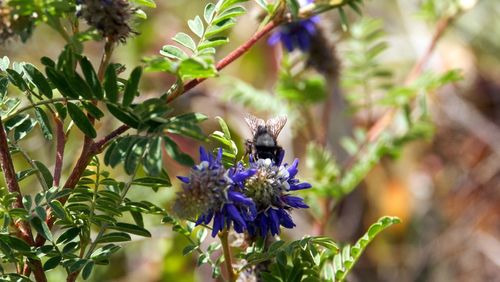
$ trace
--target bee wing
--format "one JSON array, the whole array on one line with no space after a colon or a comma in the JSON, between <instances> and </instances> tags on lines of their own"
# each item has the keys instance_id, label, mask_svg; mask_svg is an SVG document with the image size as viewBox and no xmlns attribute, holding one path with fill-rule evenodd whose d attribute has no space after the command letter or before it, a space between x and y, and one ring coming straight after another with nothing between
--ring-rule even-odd
<instances>
[{"instance_id":1,"label":"bee wing","mask_svg":"<svg viewBox=\"0 0 500 282\"><path fill-rule=\"evenodd\" d=\"M280 116L267 120L266 124L266 128L270 131L271 135L276 139L281 131L285 125L287 121L287 116L283 115L284 116Z\"/></svg>"},{"instance_id":2,"label":"bee wing","mask_svg":"<svg viewBox=\"0 0 500 282\"><path fill-rule=\"evenodd\" d=\"M246 114L244 118L252 133L252 135L255 135L259 126L263 126L262 127L266 126L265 122L261 119L254 116L250 114Z\"/></svg>"}]
</instances>

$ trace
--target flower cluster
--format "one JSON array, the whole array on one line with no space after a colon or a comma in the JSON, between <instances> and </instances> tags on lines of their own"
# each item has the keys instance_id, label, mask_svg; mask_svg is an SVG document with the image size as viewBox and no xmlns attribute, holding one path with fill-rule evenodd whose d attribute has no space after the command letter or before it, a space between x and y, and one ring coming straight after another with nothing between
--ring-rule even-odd
<instances>
[{"instance_id":1,"label":"flower cluster","mask_svg":"<svg viewBox=\"0 0 500 282\"><path fill-rule=\"evenodd\" d=\"M289 213L292 208L308 208L302 198L290 195L289 192L312 187L309 183L301 183L295 177L297 173L298 160L296 159L291 165L281 164L281 159L276 163L269 159L250 160L250 167L246 168L240 163L233 167L226 170L222 164L222 150L220 149L216 158L200 147L200 155L201 163L193 167L188 177L177 177L183 182L182 191L179 193L173 210L180 216L186 218L196 218L196 224L208 224L213 220L212 236L216 235L219 231L233 227L236 232L241 233L246 231L250 234L266 237L269 232L273 235L280 234L280 226L291 229L295 226Z\"/></svg>"},{"instance_id":2,"label":"flower cluster","mask_svg":"<svg viewBox=\"0 0 500 282\"><path fill-rule=\"evenodd\" d=\"M312 37L315 35L317 30L316 25L319 20L319 16L314 16L307 19L295 21L287 24L280 27L278 31L274 33L269 37L268 42L271 45L275 45L280 41L287 50L287 51L291 52L297 47L302 51L307 51L310 49ZM313 2L312 0L302 0L302 5L309 4Z\"/></svg>"},{"instance_id":3,"label":"flower cluster","mask_svg":"<svg viewBox=\"0 0 500 282\"><path fill-rule=\"evenodd\" d=\"M311 184L304 182L300 183L295 177L298 172L298 158L290 165L284 164L283 166L280 161L276 164L269 159L260 159L255 161L250 159L250 168L258 171L245 182L245 195L250 198L255 202L257 210L257 215L255 219L248 224L248 232L252 235L260 234L264 238L270 231L272 235L276 235L280 233L280 226L287 228L292 228L295 226L289 213L292 208L309 208L300 197L290 195L289 192L299 190L310 188Z\"/></svg>"},{"instance_id":4,"label":"flower cluster","mask_svg":"<svg viewBox=\"0 0 500 282\"><path fill-rule=\"evenodd\" d=\"M77 4L81 5L78 15L84 18L90 26L95 27L102 35L112 41L119 41L124 42L130 35L135 33L129 25L129 22L134 12L134 10L126 0L77 0Z\"/></svg>"},{"instance_id":5,"label":"flower cluster","mask_svg":"<svg viewBox=\"0 0 500 282\"><path fill-rule=\"evenodd\" d=\"M222 149L220 149L218 155L215 157L208 153L201 146L200 151L200 164L192 168L189 177L178 177L183 183L183 189L178 195L177 200L174 206L174 211L179 215L186 218L197 218L196 224L208 224L213 220L213 224L212 237L225 228L229 229L233 223L234 230L240 233L247 229L247 222L251 221L255 218L256 212L255 206L252 200L243 195L242 191L244 181L256 172L253 170L247 170L242 165L226 170L222 164Z\"/></svg>"}]
</instances>

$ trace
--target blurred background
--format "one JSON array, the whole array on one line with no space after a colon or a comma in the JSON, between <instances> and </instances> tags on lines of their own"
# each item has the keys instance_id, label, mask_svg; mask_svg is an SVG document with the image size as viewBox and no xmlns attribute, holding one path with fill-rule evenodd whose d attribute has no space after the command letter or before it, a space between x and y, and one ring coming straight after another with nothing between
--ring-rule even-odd
<instances>
[{"instance_id":1,"label":"blurred background","mask_svg":"<svg viewBox=\"0 0 500 282\"><path fill-rule=\"evenodd\" d=\"M500 281L500 66L500 2L491 0L469 1L472 7L449 22L430 59L422 68L439 72L460 68L463 79L432 92L428 100L433 132L432 137L409 142L397 155L382 158L353 192L336 204L322 233L332 237L338 242L353 243L380 215L400 216L402 223L387 230L372 243L350 276L348 281ZM276 113L258 111L233 100L235 90L249 87L273 93L280 74L280 62L284 56L292 62L297 54L284 55L280 46L269 46L263 39L251 51L221 72L220 78L207 81L174 102L175 112L196 111L208 115L210 119L203 126L207 134L218 129L214 116L223 116L241 145L251 134L243 122L243 113L250 112L266 118ZM91 281L210 281L210 270L206 267L196 268L196 257L181 255L187 240L172 232L170 226L159 224L160 218L150 217L147 224L154 235L149 239L136 238L114 256L111 267L97 269ZM421 6L431 1L390 0L386 1L366 1L362 16L380 20L388 47L379 57L379 64L393 72L392 83L402 85L417 61L424 56L439 23L439 16L433 21ZM186 21L202 11L205 1L157 0L157 9L147 10L149 19L136 28L141 34L118 47L112 60L126 65L130 71L143 57L156 55L176 32L188 30ZM336 104L328 118L343 121L353 127L367 129L384 114L384 109L376 106L357 111L350 110L349 89L344 71L350 67L344 60L352 50L349 42L350 34L342 29L337 12L322 14L320 23L324 36L335 45L339 80L327 81L327 87L338 87L348 102ZM11 60L37 63L41 56L56 57L63 44L62 40L47 27L41 26L27 43L12 41L0 48L0 56L7 55ZM314 182L306 166L304 144L313 137L305 129L315 122L296 111L278 140L287 152L286 161L301 158L301 179ZM241 18L232 31L230 44L224 45L218 53L219 59L246 40L258 27L259 7L250 1L247 5L249 13ZM141 85L146 97L159 96L174 82L174 78L164 74L148 73ZM169 208L180 183L174 180L174 187L154 192L138 187L131 192L138 197ZM310 233L314 228L307 212L294 212L297 228L284 231L283 237L296 239ZM196 159L199 144L188 139L178 139L181 148ZM85 52L97 63L101 55L102 43L85 44ZM188 169L168 161L169 175L187 175ZM328 142L337 142L344 133L342 129L334 128L327 134ZM80 154L80 138L73 138L74 144L69 144L68 156ZM54 270L49 272L50 281L64 281L64 273ZM34 152L43 147L42 143L29 139L29 148ZM363 18L353 12L347 14L353 26ZM114 128L114 123L98 124L102 131ZM37 153L49 160L53 153L41 150ZM375 97L384 95L383 89L373 90ZM339 149L337 159L341 162L343 152ZM319 203L306 201L311 207ZM67 170L72 166L68 158Z\"/></svg>"}]
</instances>

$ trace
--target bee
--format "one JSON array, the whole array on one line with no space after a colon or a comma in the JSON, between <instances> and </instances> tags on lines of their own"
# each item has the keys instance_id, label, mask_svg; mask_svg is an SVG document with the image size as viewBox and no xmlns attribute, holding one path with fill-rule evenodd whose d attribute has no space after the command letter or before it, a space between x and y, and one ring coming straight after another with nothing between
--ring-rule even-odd
<instances>
[{"instance_id":1,"label":"bee","mask_svg":"<svg viewBox=\"0 0 500 282\"><path fill-rule=\"evenodd\" d=\"M277 144L277 138L287 121L287 116L279 116L265 121L249 114L246 114L245 120L251 130L253 136L253 140L246 140L246 154L250 154L255 159L264 159L268 158L277 163L278 163L283 151L282 147Z\"/></svg>"}]
</instances>

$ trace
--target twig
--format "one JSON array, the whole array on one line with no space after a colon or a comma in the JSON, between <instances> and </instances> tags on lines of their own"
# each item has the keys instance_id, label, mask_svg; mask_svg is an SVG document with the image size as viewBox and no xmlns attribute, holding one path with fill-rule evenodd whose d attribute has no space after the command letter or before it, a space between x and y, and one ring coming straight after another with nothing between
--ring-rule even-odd
<instances>
[{"instance_id":1,"label":"twig","mask_svg":"<svg viewBox=\"0 0 500 282\"><path fill-rule=\"evenodd\" d=\"M58 116L54 116L55 127L56 131L56 158L55 163L54 174L53 185L57 187L60 183L64 154L66 138L64 131L64 127L63 123L59 117Z\"/></svg>"}]
</instances>

